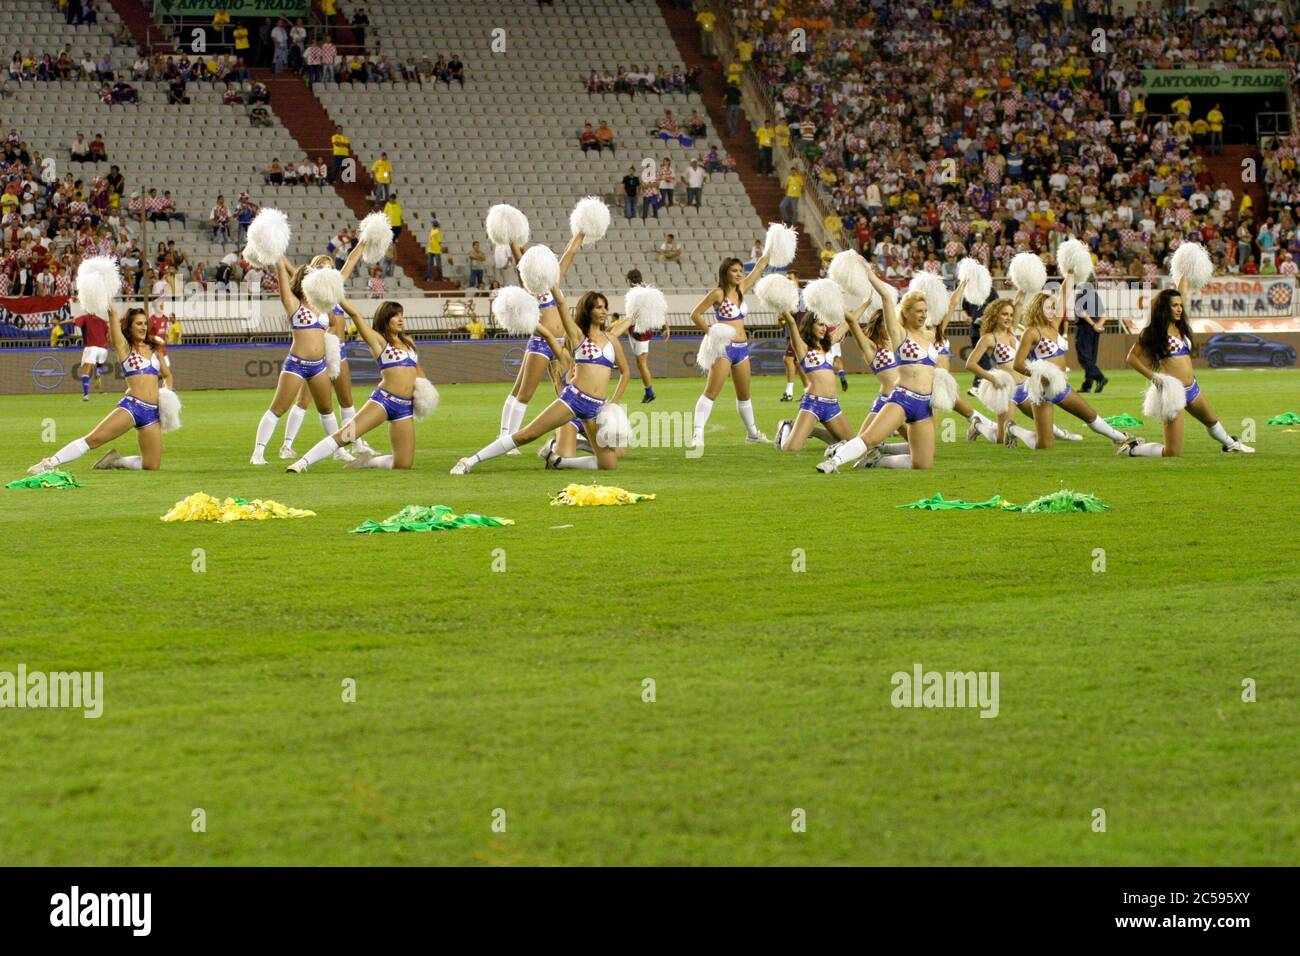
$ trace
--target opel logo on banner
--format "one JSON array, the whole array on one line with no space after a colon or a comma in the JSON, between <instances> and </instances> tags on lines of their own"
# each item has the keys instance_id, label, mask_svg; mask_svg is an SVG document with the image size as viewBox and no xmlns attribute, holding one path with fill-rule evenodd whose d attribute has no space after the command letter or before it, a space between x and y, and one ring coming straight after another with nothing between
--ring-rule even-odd
<instances>
[{"instance_id":1,"label":"opel logo on banner","mask_svg":"<svg viewBox=\"0 0 1300 956\"><path fill-rule=\"evenodd\" d=\"M37 387L46 390L53 390L59 388L66 376L66 371L61 361L52 356L46 355L38 358L33 364L31 371L34 382Z\"/></svg>"}]
</instances>

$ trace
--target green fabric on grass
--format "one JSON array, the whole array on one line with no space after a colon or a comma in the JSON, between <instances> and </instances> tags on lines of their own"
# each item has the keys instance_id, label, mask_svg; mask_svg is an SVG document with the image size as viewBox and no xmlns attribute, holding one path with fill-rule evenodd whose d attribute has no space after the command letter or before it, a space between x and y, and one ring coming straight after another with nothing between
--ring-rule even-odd
<instances>
[{"instance_id":1,"label":"green fabric on grass","mask_svg":"<svg viewBox=\"0 0 1300 956\"><path fill-rule=\"evenodd\" d=\"M6 488L53 488L60 489L85 487L71 474L61 470L49 470L36 475L7 483Z\"/></svg>"},{"instance_id":2,"label":"green fabric on grass","mask_svg":"<svg viewBox=\"0 0 1300 956\"><path fill-rule=\"evenodd\" d=\"M1292 412L1286 412L1267 420L1267 425L1276 425L1281 426L1300 425L1300 414Z\"/></svg>"},{"instance_id":3,"label":"green fabric on grass","mask_svg":"<svg viewBox=\"0 0 1300 956\"><path fill-rule=\"evenodd\" d=\"M452 508L442 505L429 506L409 505L380 522L367 520L349 533L428 532L470 527L495 527L515 524L509 519L468 513L460 516Z\"/></svg>"},{"instance_id":4,"label":"green fabric on grass","mask_svg":"<svg viewBox=\"0 0 1300 956\"><path fill-rule=\"evenodd\" d=\"M1136 427L1144 425L1144 421L1141 419L1126 413L1122 413L1103 419L1106 423L1115 428Z\"/></svg>"},{"instance_id":5,"label":"green fabric on grass","mask_svg":"<svg viewBox=\"0 0 1300 956\"><path fill-rule=\"evenodd\" d=\"M1025 505L1016 505L996 495L985 501L970 502L959 499L944 499L941 493L936 493L933 497L897 506L897 508L935 511L948 510L966 510L989 509L1027 513L1066 513L1070 512L1097 513L1110 510L1111 506L1092 495L1063 490L1037 498Z\"/></svg>"},{"instance_id":6,"label":"green fabric on grass","mask_svg":"<svg viewBox=\"0 0 1300 956\"><path fill-rule=\"evenodd\" d=\"M941 493L936 493L933 497L897 506L898 508L936 511L941 510L960 510L993 509L1015 507L997 495L985 501L979 502L969 502L959 499L944 499Z\"/></svg>"}]
</instances>

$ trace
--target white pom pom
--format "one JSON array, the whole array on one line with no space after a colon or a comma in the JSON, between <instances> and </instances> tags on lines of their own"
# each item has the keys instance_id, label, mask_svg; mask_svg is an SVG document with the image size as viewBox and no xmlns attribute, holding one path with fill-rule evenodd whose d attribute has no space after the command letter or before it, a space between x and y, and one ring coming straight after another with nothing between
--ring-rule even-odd
<instances>
[{"instance_id":1,"label":"white pom pom","mask_svg":"<svg viewBox=\"0 0 1300 956\"><path fill-rule=\"evenodd\" d=\"M763 253L768 257L768 266L778 268L783 268L789 265L795 258L797 251L798 232L794 228L778 223L774 223L769 225L766 235Z\"/></svg>"},{"instance_id":2,"label":"white pom pom","mask_svg":"<svg viewBox=\"0 0 1300 956\"><path fill-rule=\"evenodd\" d=\"M413 396L413 416L417 421L424 420L437 409L440 397L438 391L428 379L421 377L417 377L414 387Z\"/></svg>"},{"instance_id":3,"label":"white pom pom","mask_svg":"<svg viewBox=\"0 0 1300 956\"><path fill-rule=\"evenodd\" d=\"M328 375L331 380L337 379L341 370L341 343L337 335L327 331L324 336L325 356Z\"/></svg>"},{"instance_id":4,"label":"white pom pom","mask_svg":"<svg viewBox=\"0 0 1300 956\"><path fill-rule=\"evenodd\" d=\"M933 408L943 411L950 411L954 408L958 395L959 390L955 378L948 372L942 368L936 367L933 381L931 402Z\"/></svg>"},{"instance_id":5,"label":"white pom pom","mask_svg":"<svg viewBox=\"0 0 1300 956\"><path fill-rule=\"evenodd\" d=\"M518 269L524 288L537 297L548 292L558 284L560 276L559 262L552 250L543 245L533 245L525 252L519 261Z\"/></svg>"},{"instance_id":6,"label":"white pom pom","mask_svg":"<svg viewBox=\"0 0 1300 956\"><path fill-rule=\"evenodd\" d=\"M716 360L724 354L728 345L734 340L736 333L734 328L724 323L717 323L710 328L703 338L696 359L697 366L706 372L710 371Z\"/></svg>"},{"instance_id":7,"label":"white pom pom","mask_svg":"<svg viewBox=\"0 0 1300 956\"><path fill-rule=\"evenodd\" d=\"M786 312L793 314L798 311L799 293L795 283L783 274L771 274L759 279L754 288L756 297L769 309L779 315Z\"/></svg>"},{"instance_id":8,"label":"white pom pom","mask_svg":"<svg viewBox=\"0 0 1300 956\"><path fill-rule=\"evenodd\" d=\"M947 315L949 299L949 294L942 278L934 272L923 271L914 274L909 284L909 291L921 291L925 295L927 307L926 326L937 326L943 322Z\"/></svg>"},{"instance_id":9,"label":"white pom pom","mask_svg":"<svg viewBox=\"0 0 1300 956\"><path fill-rule=\"evenodd\" d=\"M810 282L804 287L804 301L806 306L822 321L830 325L836 325L844 320L843 296L838 285L832 279L818 279Z\"/></svg>"},{"instance_id":10,"label":"white pom pom","mask_svg":"<svg viewBox=\"0 0 1300 956\"><path fill-rule=\"evenodd\" d=\"M332 268L309 268L302 281L302 289L309 306L318 314L327 314L345 298L344 280L340 272Z\"/></svg>"},{"instance_id":11,"label":"white pom pom","mask_svg":"<svg viewBox=\"0 0 1300 956\"><path fill-rule=\"evenodd\" d=\"M964 281L966 283L963 294L964 301L973 305L982 305L987 301L992 290L992 279L990 271L979 261L969 256L960 260L957 267L957 278L959 283Z\"/></svg>"},{"instance_id":12,"label":"white pom pom","mask_svg":"<svg viewBox=\"0 0 1300 956\"><path fill-rule=\"evenodd\" d=\"M1213 278L1214 272L1213 262L1203 246L1195 242L1183 241L1173 254L1171 261L1171 274L1176 286L1182 279L1186 278L1189 291L1199 291Z\"/></svg>"},{"instance_id":13,"label":"white pom pom","mask_svg":"<svg viewBox=\"0 0 1300 956\"><path fill-rule=\"evenodd\" d=\"M1059 244L1056 255L1058 274L1063 277L1070 276L1076 285L1081 285L1091 277L1093 272L1093 260L1088 246L1076 238L1072 237Z\"/></svg>"},{"instance_id":14,"label":"white pom pom","mask_svg":"<svg viewBox=\"0 0 1300 956\"><path fill-rule=\"evenodd\" d=\"M273 268L287 251L291 236L291 230L286 214L277 209L265 207L258 212L248 228L246 245L243 256L248 262L261 268Z\"/></svg>"},{"instance_id":15,"label":"white pom pom","mask_svg":"<svg viewBox=\"0 0 1300 956\"><path fill-rule=\"evenodd\" d=\"M658 289L649 285L639 285L628 290L625 299L625 316L633 321L635 330L640 333L662 330L666 324L667 304L664 294Z\"/></svg>"},{"instance_id":16,"label":"white pom pom","mask_svg":"<svg viewBox=\"0 0 1300 956\"><path fill-rule=\"evenodd\" d=\"M1041 291L1047 282L1047 273L1045 265L1039 256L1027 251L1014 255L1008 267L1008 277L1017 290L1028 296Z\"/></svg>"},{"instance_id":17,"label":"white pom pom","mask_svg":"<svg viewBox=\"0 0 1300 956\"><path fill-rule=\"evenodd\" d=\"M611 221L611 215L608 207L599 197L589 196L578 201L572 210L569 221L572 235L583 234L583 246L594 243L605 236Z\"/></svg>"},{"instance_id":18,"label":"white pom pom","mask_svg":"<svg viewBox=\"0 0 1300 956\"><path fill-rule=\"evenodd\" d=\"M80 309L85 313L108 319L111 304L121 287L121 279L116 261L110 257L96 256L82 260L78 267L76 281Z\"/></svg>"},{"instance_id":19,"label":"white pom pom","mask_svg":"<svg viewBox=\"0 0 1300 956\"><path fill-rule=\"evenodd\" d=\"M846 250L835 255L831 260L827 269L828 277L838 284L846 296L860 301L866 298L874 291L869 279L867 271L860 256L852 250Z\"/></svg>"},{"instance_id":20,"label":"white pom pom","mask_svg":"<svg viewBox=\"0 0 1300 956\"><path fill-rule=\"evenodd\" d=\"M1183 384L1174 377L1161 373L1156 373L1151 384L1144 393L1143 414L1152 417L1158 417L1165 421L1172 421L1182 412L1186 405L1186 392Z\"/></svg>"},{"instance_id":21,"label":"white pom pom","mask_svg":"<svg viewBox=\"0 0 1300 956\"><path fill-rule=\"evenodd\" d=\"M540 320L540 311L536 296L517 286L506 286L497 291L492 303L492 314L497 323L506 331L519 335L533 335Z\"/></svg>"},{"instance_id":22,"label":"white pom pom","mask_svg":"<svg viewBox=\"0 0 1300 956\"><path fill-rule=\"evenodd\" d=\"M625 407L608 400L598 411L596 417L598 444L605 448L620 448L627 447L630 433L630 424Z\"/></svg>"},{"instance_id":23,"label":"white pom pom","mask_svg":"<svg viewBox=\"0 0 1300 956\"><path fill-rule=\"evenodd\" d=\"M1043 404L1048 403L1063 392L1068 384L1066 373L1059 367L1046 360L1035 360L1027 363L1030 374L1026 381L1027 390L1031 401L1035 404Z\"/></svg>"},{"instance_id":24,"label":"white pom pom","mask_svg":"<svg viewBox=\"0 0 1300 956\"><path fill-rule=\"evenodd\" d=\"M161 429L164 433L176 431L181 427L181 419L180 415L182 404L174 391L165 387L160 387L158 397L159 413Z\"/></svg>"},{"instance_id":25,"label":"white pom pom","mask_svg":"<svg viewBox=\"0 0 1300 956\"><path fill-rule=\"evenodd\" d=\"M393 241L392 227L388 217L383 213L371 213L362 219L358 235L358 239L362 246L362 258L366 263L375 264L383 259Z\"/></svg>"},{"instance_id":26,"label":"white pom pom","mask_svg":"<svg viewBox=\"0 0 1300 956\"><path fill-rule=\"evenodd\" d=\"M981 379L977 390L979 398L993 413L1000 415L1005 413L1011 409L1016 384L1013 376L1008 372L996 368L990 373L995 381Z\"/></svg>"},{"instance_id":27,"label":"white pom pom","mask_svg":"<svg viewBox=\"0 0 1300 956\"><path fill-rule=\"evenodd\" d=\"M526 246L529 238L529 225L527 217L518 209L507 204L497 204L490 208L486 218L486 229L489 240L495 245L510 246L512 242L521 247Z\"/></svg>"}]
</instances>

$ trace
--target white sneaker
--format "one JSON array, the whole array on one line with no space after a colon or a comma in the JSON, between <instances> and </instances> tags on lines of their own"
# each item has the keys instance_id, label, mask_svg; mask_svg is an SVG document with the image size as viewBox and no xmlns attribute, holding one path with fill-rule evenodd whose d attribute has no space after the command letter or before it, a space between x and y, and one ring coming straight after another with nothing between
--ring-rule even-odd
<instances>
[{"instance_id":1,"label":"white sneaker","mask_svg":"<svg viewBox=\"0 0 1300 956\"><path fill-rule=\"evenodd\" d=\"M89 395L87 394L83 394L82 399L84 401L89 401L90 399Z\"/></svg>"},{"instance_id":2,"label":"white sneaker","mask_svg":"<svg viewBox=\"0 0 1300 956\"><path fill-rule=\"evenodd\" d=\"M1020 442L1008 425L1004 432L1002 443L1005 447L1013 449L1018 447Z\"/></svg>"},{"instance_id":3,"label":"white sneaker","mask_svg":"<svg viewBox=\"0 0 1300 956\"><path fill-rule=\"evenodd\" d=\"M853 468L874 468L885 455L883 449L879 446L869 449L865 454L854 463Z\"/></svg>"},{"instance_id":4,"label":"white sneaker","mask_svg":"<svg viewBox=\"0 0 1300 956\"><path fill-rule=\"evenodd\" d=\"M351 448L353 452L359 455L362 454L372 457L377 455L377 451L360 437L352 443Z\"/></svg>"},{"instance_id":5,"label":"white sneaker","mask_svg":"<svg viewBox=\"0 0 1300 956\"><path fill-rule=\"evenodd\" d=\"M57 468L57 464L52 457L47 457L31 467L26 471L30 475L37 475Z\"/></svg>"},{"instance_id":6,"label":"white sneaker","mask_svg":"<svg viewBox=\"0 0 1300 956\"><path fill-rule=\"evenodd\" d=\"M776 426L774 444L778 451L783 447L786 438L792 425L791 420L780 420Z\"/></svg>"},{"instance_id":7,"label":"white sneaker","mask_svg":"<svg viewBox=\"0 0 1300 956\"><path fill-rule=\"evenodd\" d=\"M354 461L347 463L345 467L351 469L366 467L367 463L376 456L373 452L359 451L354 457Z\"/></svg>"},{"instance_id":8,"label":"white sneaker","mask_svg":"<svg viewBox=\"0 0 1300 956\"><path fill-rule=\"evenodd\" d=\"M1137 436L1126 436L1125 440L1118 445L1116 452L1117 456L1126 457L1133 457L1133 451L1138 445L1142 444L1144 440Z\"/></svg>"},{"instance_id":9,"label":"white sneaker","mask_svg":"<svg viewBox=\"0 0 1300 956\"><path fill-rule=\"evenodd\" d=\"M979 416L972 416L965 437L968 442L973 442L978 441L981 436L978 428L979 420Z\"/></svg>"},{"instance_id":10,"label":"white sneaker","mask_svg":"<svg viewBox=\"0 0 1300 956\"><path fill-rule=\"evenodd\" d=\"M967 390L966 394L972 397L979 398L979 392L977 387L973 386Z\"/></svg>"},{"instance_id":11,"label":"white sneaker","mask_svg":"<svg viewBox=\"0 0 1300 956\"><path fill-rule=\"evenodd\" d=\"M823 474L829 474L838 472L838 467L832 458L827 458L815 465L815 470Z\"/></svg>"},{"instance_id":12,"label":"white sneaker","mask_svg":"<svg viewBox=\"0 0 1300 956\"><path fill-rule=\"evenodd\" d=\"M355 460L355 458L347 448L343 447L340 447L331 455L334 460L347 463Z\"/></svg>"},{"instance_id":13,"label":"white sneaker","mask_svg":"<svg viewBox=\"0 0 1300 956\"><path fill-rule=\"evenodd\" d=\"M694 433L686 444L686 449L698 449L702 451L705 445L702 434Z\"/></svg>"},{"instance_id":14,"label":"white sneaker","mask_svg":"<svg viewBox=\"0 0 1300 956\"><path fill-rule=\"evenodd\" d=\"M556 442L555 438L551 438L540 447L537 452L537 456L541 459L545 460L548 459L554 449Z\"/></svg>"},{"instance_id":15,"label":"white sneaker","mask_svg":"<svg viewBox=\"0 0 1300 956\"><path fill-rule=\"evenodd\" d=\"M93 469L111 469L116 461L122 456L114 449L110 449L102 458L93 465Z\"/></svg>"},{"instance_id":16,"label":"white sneaker","mask_svg":"<svg viewBox=\"0 0 1300 956\"><path fill-rule=\"evenodd\" d=\"M1232 444L1222 446L1222 450L1226 453L1230 453L1251 454L1255 453L1255 449L1241 442L1236 436L1232 436Z\"/></svg>"},{"instance_id":17,"label":"white sneaker","mask_svg":"<svg viewBox=\"0 0 1300 956\"><path fill-rule=\"evenodd\" d=\"M268 463L264 456L264 452L255 450L250 460L250 465L260 466L265 465Z\"/></svg>"},{"instance_id":18,"label":"white sneaker","mask_svg":"<svg viewBox=\"0 0 1300 956\"><path fill-rule=\"evenodd\" d=\"M470 471L472 467L471 459L467 457L459 460L450 470L450 475L459 476L467 475Z\"/></svg>"},{"instance_id":19,"label":"white sneaker","mask_svg":"<svg viewBox=\"0 0 1300 956\"><path fill-rule=\"evenodd\" d=\"M747 435L745 440L747 444L772 444L771 440L765 434L758 432L751 435Z\"/></svg>"},{"instance_id":20,"label":"white sneaker","mask_svg":"<svg viewBox=\"0 0 1300 956\"><path fill-rule=\"evenodd\" d=\"M286 444L282 444L281 448L279 451L279 458L282 460L295 460L299 457L292 445Z\"/></svg>"},{"instance_id":21,"label":"white sneaker","mask_svg":"<svg viewBox=\"0 0 1300 956\"><path fill-rule=\"evenodd\" d=\"M824 453L824 458L832 458L845 442L841 441L837 441L829 444Z\"/></svg>"},{"instance_id":22,"label":"white sneaker","mask_svg":"<svg viewBox=\"0 0 1300 956\"><path fill-rule=\"evenodd\" d=\"M1058 437L1062 440L1066 441L1075 442L1082 441L1084 437L1080 434L1074 433L1064 429L1061 429L1061 433Z\"/></svg>"},{"instance_id":23,"label":"white sneaker","mask_svg":"<svg viewBox=\"0 0 1300 956\"><path fill-rule=\"evenodd\" d=\"M308 469L308 466L303 459L299 459L291 464L286 468L286 472L291 473L300 474L304 472Z\"/></svg>"}]
</instances>

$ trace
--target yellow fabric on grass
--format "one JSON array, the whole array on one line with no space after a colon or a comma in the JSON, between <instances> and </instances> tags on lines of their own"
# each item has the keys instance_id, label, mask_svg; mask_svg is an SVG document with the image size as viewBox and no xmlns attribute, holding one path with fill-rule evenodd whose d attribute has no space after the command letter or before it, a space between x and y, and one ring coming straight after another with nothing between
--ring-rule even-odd
<instances>
[{"instance_id":1,"label":"yellow fabric on grass","mask_svg":"<svg viewBox=\"0 0 1300 956\"><path fill-rule=\"evenodd\" d=\"M620 487L600 485L581 485L573 482L567 486L552 499L551 505L580 506L596 506L634 504L642 500L653 500L656 496L652 494L647 495L630 492Z\"/></svg>"},{"instance_id":2,"label":"yellow fabric on grass","mask_svg":"<svg viewBox=\"0 0 1300 956\"><path fill-rule=\"evenodd\" d=\"M273 500L232 498L227 498L223 501L199 491L178 502L160 519L165 522L210 521L225 523L243 520L263 520L285 518L313 517L316 513L303 509L291 508Z\"/></svg>"}]
</instances>

